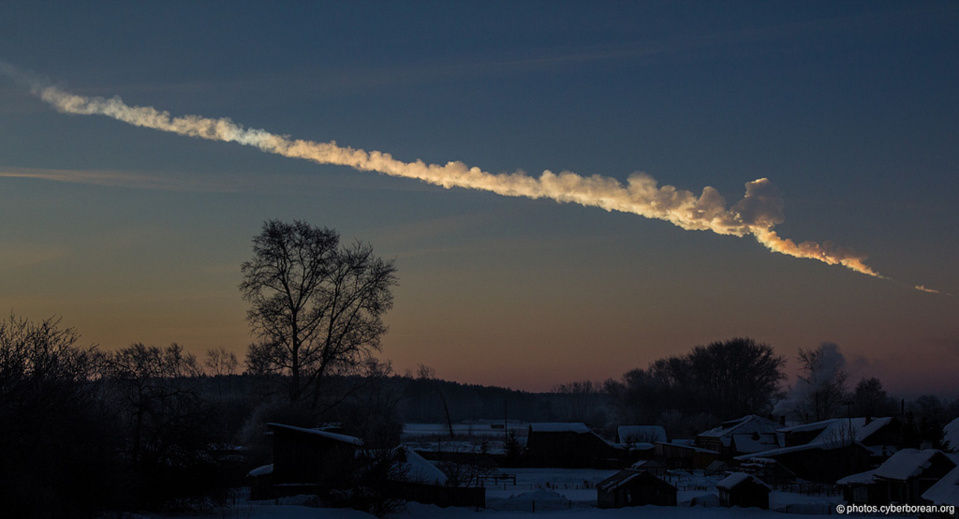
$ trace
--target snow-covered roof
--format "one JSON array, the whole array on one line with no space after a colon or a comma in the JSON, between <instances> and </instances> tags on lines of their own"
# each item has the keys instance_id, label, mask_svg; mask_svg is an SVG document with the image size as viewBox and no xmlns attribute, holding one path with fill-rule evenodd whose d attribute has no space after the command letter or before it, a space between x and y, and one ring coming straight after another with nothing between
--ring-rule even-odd
<instances>
[{"instance_id":1,"label":"snow-covered roof","mask_svg":"<svg viewBox=\"0 0 959 519\"><path fill-rule=\"evenodd\" d=\"M779 447L775 433L745 433L743 434L733 434L731 438L737 452L746 453L754 453L768 450Z\"/></svg>"},{"instance_id":2,"label":"snow-covered roof","mask_svg":"<svg viewBox=\"0 0 959 519\"><path fill-rule=\"evenodd\" d=\"M647 442L647 443L668 441L665 429L661 426L655 425L624 425L617 428L617 433L619 438L619 442L624 443Z\"/></svg>"},{"instance_id":3,"label":"snow-covered roof","mask_svg":"<svg viewBox=\"0 0 959 519\"><path fill-rule=\"evenodd\" d=\"M596 485L597 489L605 492L619 487L634 479L640 475L642 471L634 470L623 470L602 481Z\"/></svg>"},{"instance_id":4,"label":"snow-covered roof","mask_svg":"<svg viewBox=\"0 0 959 519\"><path fill-rule=\"evenodd\" d=\"M934 504L959 505L959 467L952 470L922 494L922 498L931 502Z\"/></svg>"},{"instance_id":5,"label":"snow-covered roof","mask_svg":"<svg viewBox=\"0 0 959 519\"><path fill-rule=\"evenodd\" d=\"M943 427L943 443L945 448L954 452L959 452L959 418L956 418Z\"/></svg>"},{"instance_id":6,"label":"snow-covered roof","mask_svg":"<svg viewBox=\"0 0 959 519\"><path fill-rule=\"evenodd\" d=\"M710 454L714 454L718 455L719 451L697 447L689 443L683 442L675 441L673 442L657 442L656 445L691 450L695 452Z\"/></svg>"},{"instance_id":7,"label":"snow-covered roof","mask_svg":"<svg viewBox=\"0 0 959 519\"><path fill-rule=\"evenodd\" d=\"M356 437L337 433L333 433L322 429L308 428L276 423L267 423L266 425L272 428L282 429L318 436L332 440L359 446L363 446L363 441Z\"/></svg>"},{"instance_id":8,"label":"snow-covered roof","mask_svg":"<svg viewBox=\"0 0 959 519\"><path fill-rule=\"evenodd\" d=\"M716 484L717 488L731 489L747 481L751 481L768 489L770 488L768 485L753 475L741 472L736 472L731 474Z\"/></svg>"},{"instance_id":9,"label":"snow-covered roof","mask_svg":"<svg viewBox=\"0 0 959 519\"><path fill-rule=\"evenodd\" d=\"M597 489L604 491L608 491L619 487L645 474L650 474L647 477L658 479L664 484L673 486L667 482L652 475L644 468L637 469L633 468L627 468L616 473L596 485Z\"/></svg>"},{"instance_id":10,"label":"snow-covered roof","mask_svg":"<svg viewBox=\"0 0 959 519\"><path fill-rule=\"evenodd\" d=\"M837 481L836 484L841 485L866 485L871 484L874 480L874 476L877 469L872 469L867 471L850 475L842 478Z\"/></svg>"},{"instance_id":11,"label":"snow-covered roof","mask_svg":"<svg viewBox=\"0 0 959 519\"><path fill-rule=\"evenodd\" d=\"M838 484L870 484L877 478L904 481L921 474L924 469L928 468L935 456L942 455L942 451L935 449L920 449L907 448L897 452L878 467L872 470L848 476L837 481Z\"/></svg>"},{"instance_id":12,"label":"snow-covered roof","mask_svg":"<svg viewBox=\"0 0 959 519\"><path fill-rule=\"evenodd\" d=\"M788 427L780 428L779 432L786 433L795 432L822 431L809 443L843 442L848 440L863 441L891 422L892 418L888 417L874 418L857 417L853 418L836 418Z\"/></svg>"},{"instance_id":13,"label":"snow-covered roof","mask_svg":"<svg viewBox=\"0 0 959 519\"><path fill-rule=\"evenodd\" d=\"M719 426L703 432L698 436L716 438L727 436L739 430L745 429L747 424L751 424L756 425L763 429L767 428L772 432L775 427L775 423L765 418L755 415L747 415L737 419L727 421Z\"/></svg>"},{"instance_id":14,"label":"snow-covered roof","mask_svg":"<svg viewBox=\"0 0 959 519\"><path fill-rule=\"evenodd\" d=\"M901 480L905 480L918 475L931 464L933 457L938 455L942 455L942 452L936 449L920 449L901 449L880 465L876 470L875 476L887 479Z\"/></svg>"},{"instance_id":15,"label":"snow-covered roof","mask_svg":"<svg viewBox=\"0 0 959 519\"><path fill-rule=\"evenodd\" d=\"M253 469L248 472L247 476L252 477L257 477L269 475L273 473L273 464L268 464L257 467Z\"/></svg>"},{"instance_id":16,"label":"snow-covered roof","mask_svg":"<svg viewBox=\"0 0 959 519\"><path fill-rule=\"evenodd\" d=\"M663 468L663 464L655 460L638 460L631 465L630 468L635 469L644 470L656 468Z\"/></svg>"},{"instance_id":17,"label":"snow-covered roof","mask_svg":"<svg viewBox=\"0 0 959 519\"><path fill-rule=\"evenodd\" d=\"M735 457L740 460L756 457L772 457L789 453L813 449L822 449L826 450L843 447L864 441L890 422L892 417L877 418L869 420L863 417L856 418L839 418L788 427L779 429L780 433L821 431L809 443L760 451Z\"/></svg>"},{"instance_id":18,"label":"snow-covered roof","mask_svg":"<svg viewBox=\"0 0 959 519\"><path fill-rule=\"evenodd\" d=\"M530 423L529 426L531 432L570 432L583 434L591 431L584 423L578 422L542 422L540 423Z\"/></svg>"},{"instance_id":19,"label":"snow-covered roof","mask_svg":"<svg viewBox=\"0 0 959 519\"><path fill-rule=\"evenodd\" d=\"M399 447L403 452L405 456L405 462L401 463L404 470L404 479L409 482L443 486L447 483L447 475L434 464L408 447Z\"/></svg>"}]
</instances>

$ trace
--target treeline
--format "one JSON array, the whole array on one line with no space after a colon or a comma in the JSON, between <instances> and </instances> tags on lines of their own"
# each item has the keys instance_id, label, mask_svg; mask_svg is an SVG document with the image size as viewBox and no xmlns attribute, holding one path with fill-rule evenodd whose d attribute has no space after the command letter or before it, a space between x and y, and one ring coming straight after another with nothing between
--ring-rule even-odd
<instances>
[{"instance_id":1,"label":"treeline","mask_svg":"<svg viewBox=\"0 0 959 519\"><path fill-rule=\"evenodd\" d=\"M610 379L594 390L609 395L614 411L614 420L620 423L652 424L663 425L672 436L691 436L723 421L749 414L754 414L800 422L809 422L839 417L903 415L904 419L915 423L923 440L935 444L941 440L943 426L959 415L959 400L945 401L934 395L926 395L907 401L889 396L878 377L865 377L854 384L850 383L845 359L836 344L825 343L814 349L801 349L797 358L800 373L797 381L790 387L783 386L786 359L776 354L771 346L746 338L739 338L695 347L688 354L658 359L644 369L631 370L618 379Z\"/></svg>"},{"instance_id":2,"label":"treeline","mask_svg":"<svg viewBox=\"0 0 959 519\"><path fill-rule=\"evenodd\" d=\"M103 510L182 510L212 507L228 498L228 490L243 485L243 477L251 467L270 462L271 453L264 425L272 421L307 427L333 423L344 432L363 438L368 446L388 448L398 445L403 422L437 422L506 417L522 420L552 420L566 417L559 406L540 395L498 388L459 384L428 377L396 376L387 364L368 357L353 374L325 376L321 398L289 399L290 377L282 374L252 374L229 352L213 349L202 360L175 344L162 348L137 343L113 352L79 345L77 331L60 326L58 318L34 322L11 315L0 323L0 501L10 517L93 517Z\"/></svg>"},{"instance_id":3,"label":"treeline","mask_svg":"<svg viewBox=\"0 0 959 519\"><path fill-rule=\"evenodd\" d=\"M23 518L95 517L105 510L196 510L215 506L228 498L229 489L242 486L245 473L255 464L269 462L269 447L265 439L263 424L272 420L310 427L335 421L347 432L364 438L370 447L397 445L402 423L395 411L397 397L385 383L391 374L381 363L370 362L362 377L331 378L325 397L314 406L293 404L284 399L286 382L282 377L236 375L237 362L223 351L210 352L204 362L175 344L163 348L137 344L112 352L79 345L76 330L62 327L56 318L35 322L12 316L0 322L0 495L4 516Z\"/></svg>"},{"instance_id":4,"label":"treeline","mask_svg":"<svg viewBox=\"0 0 959 519\"><path fill-rule=\"evenodd\" d=\"M175 344L163 348L137 344L112 352L79 345L77 331L62 327L56 319L33 322L12 316L0 322L0 501L11 517L94 517L104 510L189 510L214 506L228 498L229 489L243 485L243 477L251 467L270 462L270 446L264 432L268 421L314 428L325 423L363 439L370 448L392 448L399 443L403 422L453 423L471 420L582 421L611 436L619 424L662 424L672 437L689 437L722 421L747 414L780 415L806 421L837 416L907 414L928 441L938 442L944 423L959 415L959 401L945 402L932 394L906 402L889 396L878 379L867 378L850 385L838 347L828 344L800 353L801 377L791 388L782 386L784 361L771 347L743 338L693 348L688 354L664 358L601 384L584 381L560 385L551 393L532 393L439 380L427 367L415 376L396 376L389 365L368 356L352 372L324 376L322 392L312 392L309 398L290 399L290 376L253 370L227 351L214 349L201 360Z\"/></svg>"}]
</instances>

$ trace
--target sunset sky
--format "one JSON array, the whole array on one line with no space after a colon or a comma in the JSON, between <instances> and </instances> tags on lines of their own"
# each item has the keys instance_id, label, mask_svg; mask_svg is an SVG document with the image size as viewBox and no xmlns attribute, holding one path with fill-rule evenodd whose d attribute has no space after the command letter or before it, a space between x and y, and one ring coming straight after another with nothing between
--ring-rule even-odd
<instances>
[{"instance_id":1,"label":"sunset sky","mask_svg":"<svg viewBox=\"0 0 959 519\"><path fill-rule=\"evenodd\" d=\"M221 345L242 355L251 339L239 290L240 263L251 256L251 239L266 219L302 219L372 244L379 255L397 260L399 281L382 354L400 373L426 363L442 378L540 391L573 379L601 380L714 340L746 335L773 345L796 369L796 350L836 341L849 360L853 380L875 374L894 392L959 394L959 73L959 4L952 2L768 2L752 4L492 2L293 4L226 2L48 3L32 1L0 4L0 61L43 83L87 98L120 96L127 105L212 117L298 139L386 152L402 162L461 162L492 174L570 172L625 181L639 171L698 198L707 185L719 190L729 210L744 197L747 182L766 177L783 198L781 237L833 244L830 253L863 261L883 278L770 251L750 235L737 237L601 208L452 187L271 154L240 144L190 138L98 116L63 113L15 79L0 74L0 310L34 318L59 315L89 342L111 350L135 342L163 345L175 341L198 353Z\"/></svg>"}]
</instances>

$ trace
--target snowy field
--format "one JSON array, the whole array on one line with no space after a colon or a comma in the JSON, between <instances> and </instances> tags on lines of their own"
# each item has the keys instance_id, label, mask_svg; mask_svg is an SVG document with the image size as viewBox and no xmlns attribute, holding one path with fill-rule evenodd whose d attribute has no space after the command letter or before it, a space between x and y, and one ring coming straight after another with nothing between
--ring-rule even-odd
<instances>
[{"instance_id":1,"label":"snowy field","mask_svg":"<svg viewBox=\"0 0 959 519\"><path fill-rule=\"evenodd\" d=\"M487 508L480 510L469 508L445 508L409 502L403 510L393 515L394 519L407 519L421 517L433 519L532 519L545 517L549 519L610 518L673 518L677 519L700 518L767 518L800 519L804 517L823 517L835 512L835 504L843 502L839 495L807 495L777 491L771 492L770 505L775 510L789 509L790 513L756 509L689 506L691 499L717 503L715 485L718 476L705 476L700 473L673 473L670 478L679 489L678 507L646 506L607 510L596 508L596 484L617 471L610 470L539 468L508 468L498 470L498 474L515 476L516 482L487 483ZM274 501L246 501L242 499L231 509L205 515L183 516L148 516L152 519L261 519L266 518L289 519L370 519L371 515L353 510L310 507L315 498L298 496Z\"/></svg>"},{"instance_id":2,"label":"snowy field","mask_svg":"<svg viewBox=\"0 0 959 519\"><path fill-rule=\"evenodd\" d=\"M445 508L409 502L404 511L393 514L394 519L424 518L435 519L534 519L538 518L559 519L581 519L588 518L611 519L627 518L704 519L766 518L797 519L826 516L811 514L789 514L751 508L747 509L738 508L664 507L648 506L616 509L580 508L541 512L479 510L452 507ZM143 519L283 519L371 519L375 516L353 510L322 508L294 505L246 504L234 509L207 515L185 516L143 516Z\"/></svg>"}]
</instances>

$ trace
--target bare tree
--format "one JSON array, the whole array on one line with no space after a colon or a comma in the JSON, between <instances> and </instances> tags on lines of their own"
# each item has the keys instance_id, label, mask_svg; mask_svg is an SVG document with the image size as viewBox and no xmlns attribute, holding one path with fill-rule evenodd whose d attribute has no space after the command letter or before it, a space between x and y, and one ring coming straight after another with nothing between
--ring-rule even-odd
<instances>
[{"instance_id":1,"label":"bare tree","mask_svg":"<svg viewBox=\"0 0 959 519\"><path fill-rule=\"evenodd\" d=\"M448 402L443 392L438 379L436 377L435 369L424 364L419 364L417 370L417 375L420 380L431 381L434 388L440 399L442 404L448 428L449 435L451 440L455 438Z\"/></svg>"},{"instance_id":2,"label":"bare tree","mask_svg":"<svg viewBox=\"0 0 959 519\"><path fill-rule=\"evenodd\" d=\"M852 402L857 416L868 416L876 417L892 415L896 413L896 401L889 397L878 378L873 377L868 379L864 378L856 385L852 398Z\"/></svg>"},{"instance_id":3,"label":"bare tree","mask_svg":"<svg viewBox=\"0 0 959 519\"><path fill-rule=\"evenodd\" d=\"M228 351L224 347L208 350L205 365L207 369L207 374L215 377L222 376L237 375L238 360L236 354Z\"/></svg>"},{"instance_id":4,"label":"bare tree","mask_svg":"<svg viewBox=\"0 0 959 519\"><path fill-rule=\"evenodd\" d=\"M317 403L323 378L329 374L354 370L364 358L380 348L380 339L387 329L381 318L393 305L391 289L396 283L395 264L374 256L371 246L357 242L347 246L341 245L339 234L334 230L312 226L302 221L287 223L271 219L265 223L261 232L253 238L253 258L240 266L245 280L239 285L243 296L251 305L247 318L260 341L247 355L247 364L261 372L278 372L289 376L288 394L291 401L299 401L309 390L313 391L313 405Z\"/></svg>"},{"instance_id":5,"label":"bare tree","mask_svg":"<svg viewBox=\"0 0 959 519\"><path fill-rule=\"evenodd\" d=\"M814 350L799 349L799 358L802 371L796 384L798 413L805 420L821 420L839 416L843 402L847 400L846 385L847 373L845 369L845 359L835 343L823 343Z\"/></svg>"},{"instance_id":6,"label":"bare tree","mask_svg":"<svg viewBox=\"0 0 959 519\"><path fill-rule=\"evenodd\" d=\"M135 466L142 463L153 464L172 463L169 457L180 454L184 446L186 437L194 436L202 413L201 401L195 387L195 380L202 372L194 355L184 352L183 347L175 343L163 349L138 343L112 353L107 358L106 372L111 396L117 399L122 418L128 423L130 440L129 455Z\"/></svg>"}]
</instances>

